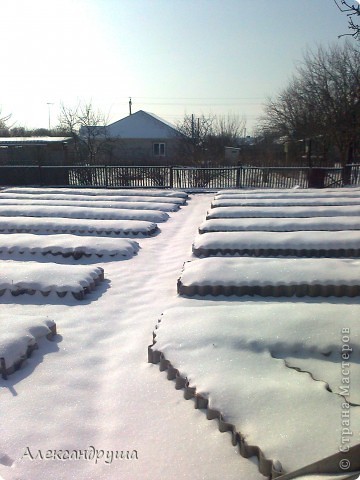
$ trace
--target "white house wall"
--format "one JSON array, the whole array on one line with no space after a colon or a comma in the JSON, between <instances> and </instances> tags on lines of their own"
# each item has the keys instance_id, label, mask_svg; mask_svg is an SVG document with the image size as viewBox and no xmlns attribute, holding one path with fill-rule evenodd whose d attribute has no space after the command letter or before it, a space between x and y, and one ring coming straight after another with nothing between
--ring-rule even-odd
<instances>
[{"instance_id":1,"label":"white house wall","mask_svg":"<svg viewBox=\"0 0 360 480\"><path fill-rule=\"evenodd\" d=\"M111 146L107 153L103 153L102 163L112 164L133 165L166 165L176 163L176 151L178 139L176 138L148 139L144 138L142 139L120 139L111 142ZM153 143L165 143L165 156L155 156L153 150Z\"/></svg>"}]
</instances>

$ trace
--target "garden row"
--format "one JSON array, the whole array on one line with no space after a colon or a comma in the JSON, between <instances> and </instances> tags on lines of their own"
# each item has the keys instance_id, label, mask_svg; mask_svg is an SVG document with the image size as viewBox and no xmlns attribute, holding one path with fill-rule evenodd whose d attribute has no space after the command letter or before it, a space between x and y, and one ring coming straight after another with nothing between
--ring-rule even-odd
<instances>
[{"instance_id":1,"label":"garden row","mask_svg":"<svg viewBox=\"0 0 360 480\"><path fill-rule=\"evenodd\" d=\"M0 297L6 301L23 305L24 314L10 319L0 318L0 372L3 378L17 370L37 346L38 337L53 336L56 331L55 321L26 315L26 305L29 301L40 305L62 302L76 302L88 296L105 279L104 268L92 263L102 261L128 260L139 252L140 246L138 240L159 233L158 224L167 221L170 212L175 212L186 203L187 193L171 191L139 191L81 190L9 188L0 192L0 260Z\"/></svg>"},{"instance_id":2,"label":"garden row","mask_svg":"<svg viewBox=\"0 0 360 480\"><path fill-rule=\"evenodd\" d=\"M341 421L341 413L346 406L353 432L360 430L360 364L360 338L358 326L360 315L359 245L360 235L360 189L317 191L295 189L290 191L231 191L217 193L193 243L193 259L185 264L178 282L179 303L163 313L155 330L153 343L149 348L149 361L160 365L184 392L185 398L194 398L196 408L204 408L208 419L217 418L220 431L230 431L233 443L244 457L256 456L260 472L270 478L288 479L318 473L329 479L342 473L339 463L344 456L351 464L351 470L360 470L360 447L358 438L348 438L346 454L338 451L344 426ZM347 356L353 389L344 389L342 365L344 343L352 353ZM341 478L355 478L344 474Z\"/></svg>"}]
</instances>

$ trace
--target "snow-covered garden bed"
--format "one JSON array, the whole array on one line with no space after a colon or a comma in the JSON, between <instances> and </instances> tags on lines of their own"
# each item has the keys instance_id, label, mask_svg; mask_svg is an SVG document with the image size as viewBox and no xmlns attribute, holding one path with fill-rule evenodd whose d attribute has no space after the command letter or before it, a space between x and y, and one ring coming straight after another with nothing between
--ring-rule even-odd
<instances>
[{"instance_id":1,"label":"snow-covered garden bed","mask_svg":"<svg viewBox=\"0 0 360 480\"><path fill-rule=\"evenodd\" d=\"M166 203L184 205L186 201L186 196L181 196L177 197L173 196L155 194L151 195L142 195L140 190L138 195L136 190L126 195L119 191L118 190L118 195L111 191L102 190L95 194L84 194L69 190L68 193L49 193L16 193L12 189L0 191L0 201L8 199L29 200L40 200L75 201L79 204L84 201L102 202L103 201L111 202L111 204L125 202L139 202Z\"/></svg>"},{"instance_id":2,"label":"snow-covered garden bed","mask_svg":"<svg viewBox=\"0 0 360 480\"><path fill-rule=\"evenodd\" d=\"M62 205L55 206L45 205L1 205L0 201L0 217L18 216L35 217L52 217L88 219L115 220L138 220L159 223L167 221L169 216L166 212L153 210L126 209L108 208L87 208L76 206L71 207Z\"/></svg>"},{"instance_id":3,"label":"snow-covered garden bed","mask_svg":"<svg viewBox=\"0 0 360 480\"><path fill-rule=\"evenodd\" d=\"M31 355L34 350L38 348L38 340L43 337L50 339L56 334L56 325L54 321L49 319L35 316L24 315L20 316L8 314L9 315L2 314L0 317L0 372L3 379L7 379L7 376L20 368L24 361Z\"/></svg>"},{"instance_id":4,"label":"snow-covered garden bed","mask_svg":"<svg viewBox=\"0 0 360 480\"><path fill-rule=\"evenodd\" d=\"M81 195L91 195L96 196L100 195L113 196L120 196L124 195L133 196L168 197L187 198L188 194L183 191L171 189L118 189L74 188L49 188L27 187L11 187L3 189L3 192L37 195L40 194L58 194Z\"/></svg>"},{"instance_id":5,"label":"snow-covered garden bed","mask_svg":"<svg viewBox=\"0 0 360 480\"><path fill-rule=\"evenodd\" d=\"M101 267L97 267L82 265L67 265L47 263L39 263L31 261L23 262L8 260L0 260L0 297L9 292L13 296L23 295L24 294L33 295L39 292L45 297L54 293L61 298L68 294L72 294L76 299L81 300L97 286L104 278L104 271Z\"/></svg>"},{"instance_id":6,"label":"snow-covered garden bed","mask_svg":"<svg viewBox=\"0 0 360 480\"><path fill-rule=\"evenodd\" d=\"M292 218L274 218L270 217L266 218L219 218L209 219L202 222L199 228L199 233L213 232L240 231L328 231L351 230L360 230L360 222L358 216L351 216L327 217ZM1 225L1 217L0 219L0 227Z\"/></svg>"},{"instance_id":7,"label":"snow-covered garden bed","mask_svg":"<svg viewBox=\"0 0 360 480\"><path fill-rule=\"evenodd\" d=\"M211 232L197 235L193 245L193 252L196 256L233 255L268 256L331 257L360 257L360 231L356 230L354 231L334 231L330 232L322 231L267 232L260 231L254 232L245 231L241 232Z\"/></svg>"},{"instance_id":8,"label":"snow-covered garden bed","mask_svg":"<svg viewBox=\"0 0 360 480\"><path fill-rule=\"evenodd\" d=\"M218 191L215 195L215 199L224 198L240 198L244 199L247 198L251 199L256 198L272 198L276 199L285 198L296 198L300 197L309 198L317 198L338 197L342 198L349 197L360 196L360 187L345 187L343 188L333 188L315 189L311 188L305 189L300 188L284 189L239 189L225 190Z\"/></svg>"},{"instance_id":9,"label":"snow-covered garden bed","mask_svg":"<svg viewBox=\"0 0 360 480\"><path fill-rule=\"evenodd\" d=\"M149 236L154 234L159 230L156 223L138 220L107 220L89 219L55 218L47 217L43 218L39 217L27 217L9 216L0 218L0 233L25 233L48 234L69 233L78 235L103 236L124 236L128 237L145 236Z\"/></svg>"},{"instance_id":10,"label":"snow-covered garden bed","mask_svg":"<svg viewBox=\"0 0 360 480\"><path fill-rule=\"evenodd\" d=\"M269 207L265 206L261 207L215 207L210 210L207 215L207 219L224 218L253 218L270 217L274 218L299 217L322 217L345 216L360 216L360 205L353 205L347 206L342 205L338 206L299 206Z\"/></svg>"},{"instance_id":11,"label":"snow-covered garden bed","mask_svg":"<svg viewBox=\"0 0 360 480\"><path fill-rule=\"evenodd\" d=\"M239 198L217 198L213 200L211 206L215 207L252 206L275 206L273 207L282 206L320 206L349 205L360 205L360 198L357 196L346 197L344 198L337 196L334 197L315 197L309 198L305 197L269 198L252 198L254 199L246 198L245 199Z\"/></svg>"},{"instance_id":12,"label":"snow-covered garden bed","mask_svg":"<svg viewBox=\"0 0 360 480\"><path fill-rule=\"evenodd\" d=\"M341 367L343 329L350 333L353 352L349 361L353 384L357 386L360 379L360 338L358 325L360 306L316 303L244 303L240 305L203 305L201 301L183 305L180 299L177 306L164 312L154 333L154 343L149 349L150 362L159 363L162 370L168 369L168 378L176 379L177 388L185 388L185 398L195 398L197 407L207 409L207 418L218 418L221 431L231 431L234 445L238 443L241 453L246 457L257 454L260 471L265 475L290 472L338 452L342 426L338 418L346 401L354 432L360 431L360 396L358 388L345 395L348 390L341 387L344 373Z\"/></svg>"},{"instance_id":13,"label":"snow-covered garden bed","mask_svg":"<svg viewBox=\"0 0 360 480\"><path fill-rule=\"evenodd\" d=\"M105 256L118 257L118 259L128 259L138 252L139 248L139 244L134 240L119 238L87 237L68 234L40 235L22 233L20 234L0 234L0 255L5 254L12 255L17 254L48 255L60 255L64 257L71 257L76 260L82 257L88 257L95 256L101 258Z\"/></svg>"},{"instance_id":14,"label":"snow-covered garden bed","mask_svg":"<svg viewBox=\"0 0 360 480\"><path fill-rule=\"evenodd\" d=\"M190 296L198 295L202 296L209 295L234 295L238 296L253 295L276 297L308 296L315 297L321 296L352 297L360 295L360 279L359 274L360 260L319 258L298 258L294 259L278 258L256 258L246 257L242 258L216 257L209 257L185 263L183 271L178 281L178 294Z\"/></svg>"},{"instance_id":15,"label":"snow-covered garden bed","mask_svg":"<svg viewBox=\"0 0 360 480\"><path fill-rule=\"evenodd\" d=\"M173 203L157 201L156 202L152 201L144 202L146 201L132 201L112 202L111 197L107 197L110 199L101 201L102 200L81 200L83 201L61 199L61 200L46 199L46 200L36 198L28 199L23 199L15 198L11 199L7 198L0 198L0 204L4 206L11 206L15 205L24 206L44 205L58 207L56 206L81 207L89 209L94 207L97 208L129 210L144 210L168 212L176 212L180 207L180 203Z\"/></svg>"}]
</instances>

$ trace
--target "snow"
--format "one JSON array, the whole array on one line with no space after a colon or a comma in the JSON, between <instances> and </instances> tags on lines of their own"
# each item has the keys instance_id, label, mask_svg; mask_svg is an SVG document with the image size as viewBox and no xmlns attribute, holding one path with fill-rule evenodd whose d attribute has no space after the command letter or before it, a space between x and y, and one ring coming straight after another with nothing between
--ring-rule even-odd
<instances>
[{"instance_id":1,"label":"snow","mask_svg":"<svg viewBox=\"0 0 360 480\"><path fill-rule=\"evenodd\" d=\"M261 207L215 207L208 212L207 219L222 218L229 218L270 217L279 218L284 217L311 217L315 216L319 217L348 216L360 216L360 205L352 205L348 206L305 206Z\"/></svg>"},{"instance_id":2,"label":"snow","mask_svg":"<svg viewBox=\"0 0 360 480\"><path fill-rule=\"evenodd\" d=\"M246 199L238 198L217 198L212 201L212 207L250 206L314 206L351 205L359 205L360 201L359 196L354 196L343 198L336 196L334 197L326 197L328 198L314 197L310 198L304 197L299 198L295 197L279 198L251 198L253 199L245 198Z\"/></svg>"},{"instance_id":3,"label":"snow","mask_svg":"<svg viewBox=\"0 0 360 480\"><path fill-rule=\"evenodd\" d=\"M171 189L166 190L156 189L119 189L75 188L77 189L69 188L53 188L21 187L7 187L2 190L1 193L22 194L29 194L33 195L43 194L48 195L61 194L78 195L107 196L105 197L114 196L116 197L124 195L135 196L166 197L173 197L186 199L189 195L185 192Z\"/></svg>"},{"instance_id":4,"label":"snow","mask_svg":"<svg viewBox=\"0 0 360 480\"><path fill-rule=\"evenodd\" d=\"M101 280L103 276L103 270L99 267L95 267L80 265L68 265L39 263L31 261L25 262L21 262L10 260L0 260L0 293L1 295L8 291L15 295L26 293L24 290L29 290L33 292L41 291L44 295L50 292L65 293L70 292L76 294L95 287L95 283Z\"/></svg>"},{"instance_id":5,"label":"snow","mask_svg":"<svg viewBox=\"0 0 360 480\"><path fill-rule=\"evenodd\" d=\"M122 195L122 190L118 191L118 195L114 195L112 191L111 191L110 195L106 195L106 191L101 190L102 194L90 194L86 195L84 194L74 193L70 190L66 193L36 193L35 197L33 193L13 193L12 189L5 191L0 191L0 200L13 199L48 200L55 200L76 201L78 204L83 201L111 201L112 205L115 202L151 202L172 203L182 205L186 203L186 197L162 196L161 198L155 193L147 195L141 195L141 191L139 192L135 191L135 194Z\"/></svg>"},{"instance_id":6,"label":"snow","mask_svg":"<svg viewBox=\"0 0 360 480\"><path fill-rule=\"evenodd\" d=\"M153 328L162 311L176 299L176 281L184 260L191 255L191 245L198 226L204 218L212 197L206 194L192 197L190 205L171 215L158 236L139 239L140 253L127 262L106 262L105 273L112 286L105 291L101 286L83 302L69 301L60 304L49 298L15 297L0 305L0 313L22 314L25 306L27 313L48 316L56 321L59 335L58 351L47 349L47 343L32 355L25 367L1 383L1 406L6 415L2 417L2 437L0 441L0 458L7 458L0 466L0 474L6 480L14 480L19 478L53 480L125 479L142 480L149 477L169 480L182 479L218 479L220 463L222 478L229 480L239 478L239 473L248 480L263 480L254 461L242 458L231 444L228 434L221 435L215 422L207 422L202 412L194 409L193 403L184 401L182 394L171 387L155 366L147 363L147 346L151 340ZM98 449L138 451L138 461L115 460L110 463L81 460L76 461L46 460L22 458L27 445L36 455L38 449L86 449L92 445ZM41 363L38 359L38 353L49 352Z\"/></svg>"},{"instance_id":7,"label":"snow","mask_svg":"<svg viewBox=\"0 0 360 480\"><path fill-rule=\"evenodd\" d=\"M356 230L354 231L334 231L330 232L322 231L269 232L258 231L256 232L211 232L197 235L193 245L193 251L196 256L225 255L243 255L247 254L251 255L260 256L286 255L299 256L356 257L360 257L360 232Z\"/></svg>"},{"instance_id":8,"label":"snow","mask_svg":"<svg viewBox=\"0 0 360 480\"><path fill-rule=\"evenodd\" d=\"M24 315L20 317L4 314L0 316L0 358L4 359L6 369L10 369L18 361L27 356L28 350L36 348L38 339L52 334L55 330L55 323L47 318L40 318L40 317Z\"/></svg>"},{"instance_id":9,"label":"snow","mask_svg":"<svg viewBox=\"0 0 360 480\"><path fill-rule=\"evenodd\" d=\"M107 220L60 218L18 217L7 216L5 217L0 217L0 232L13 233L36 233L40 234L55 233L73 233L77 235L90 235L125 236L146 236L154 234L157 230L157 223L137 220Z\"/></svg>"},{"instance_id":10,"label":"snow","mask_svg":"<svg viewBox=\"0 0 360 480\"><path fill-rule=\"evenodd\" d=\"M210 219L203 221L199 227L199 233L213 232L222 231L222 232L231 231L326 231L349 230L360 230L360 222L357 216L349 217L342 216L338 217L331 217L285 218L222 218Z\"/></svg>"},{"instance_id":11,"label":"snow","mask_svg":"<svg viewBox=\"0 0 360 480\"><path fill-rule=\"evenodd\" d=\"M285 471L289 472L337 452L341 435L341 423L338 418L345 398L338 386L342 384L341 351L342 327L346 325L351 333L351 342L354 352L350 359L353 385L357 385L360 378L360 338L358 324L360 313L360 305L298 304L296 310L293 303L277 303L242 304L241 308L231 305L205 306L198 302L193 307L182 305L179 299L179 305L165 312L156 331L154 350L162 353L189 383L189 388L196 388L196 393L209 399L208 408L222 413L223 420L235 426L236 431L245 437L247 445L261 445L261 450L267 459L278 460ZM360 394L355 390L346 400L354 404L350 409L353 432L360 430ZM328 439L324 442L324 432L328 432Z\"/></svg>"},{"instance_id":12,"label":"snow","mask_svg":"<svg viewBox=\"0 0 360 480\"><path fill-rule=\"evenodd\" d=\"M80 237L75 235L63 234L59 234L47 236L45 235L41 236L37 235L23 233L25 234L0 234L0 253L12 254L47 254L69 256L70 254L78 258L83 255L88 256L94 255L101 256L117 256L126 258L130 258L139 251L139 246L137 242L133 240L118 238L104 238Z\"/></svg>"},{"instance_id":13,"label":"snow","mask_svg":"<svg viewBox=\"0 0 360 480\"><path fill-rule=\"evenodd\" d=\"M125 209L148 210L168 212L171 211L177 211L180 207L179 203L159 202L150 201L148 202L131 201L113 202L112 200L102 201L98 200L94 201L90 201L80 200L82 201L72 200L32 199L21 199L17 198L11 199L5 198L0 199L2 205L18 205L23 206L44 205L44 201L47 206L62 206L77 207L90 208L94 207L99 208Z\"/></svg>"},{"instance_id":14,"label":"snow","mask_svg":"<svg viewBox=\"0 0 360 480\"><path fill-rule=\"evenodd\" d=\"M360 194L360 189L357 187L350 187L352 188L330 189L305 189L297 188L285 190L273 189L253 190L249 189L235 190L222 190L215 195L215 199L293 199L302 198L306 199L317 198L321 199L338 197L339 198L357 198Z\"/></svg>"},{"instance_id":15,"label":"snow","mask_svg":"<svg viewBox=\"0 0 360 480\"><path fill-rule=\"evenodd\" d=\"M352 296L360 294L360 281L359 276L360 260L347 259L291 258L250 258L209 257L185 263L184 268L179 280L178 293L188 295L242 295L246 294L266 296L302 296L306 295L315 296Z\"/></svg>"},{"instance_id":16,"label":"snow","mask_svg":"<svg viewBox=\"0 0 360 480\"><path fill-rule=\"evenodd\" d=\"M360 477L360 473L358 472L353 476L349 477L349 473L331 474L327 475L327 474L302 475L300 476L292 477L293 479L300 480L358 480Z\"/></svg>"},{"instance_id":17,"label":"snow","mask_svg":"<svg viewBox=\"0 0 360 480\"><path fill-rule=\"evenodd\" d=\"M66 136L68 137L58 136L54 137L50 136L40 136L22 137L1 137L1 144L23 144L21 143L30 144L44 144L51 143L68 142L72 140L72 137Z\"/></svg>"},{"instance_id":18,"label":"snow","mask_svg":"<svg viewBox=\"0 0 360 480\"><path fill-rule=\"evenodd\" d=\"M158 235L136 239L140 247L139 253L127 261L106 260L82 259L81 264L71 258L62 260L45 257L38 263L40 280L50 280L47 264L60 272L59 267L104 267L106 281L100 284L80 302L70 296L60 299L53 295L2 295L0 306L0 315L20 318L25 314L55 320L58 332L54 342L39 339L39 350L34 352L21 369L1 382L2 435L0 441L0 476L7 480L29 479L40 480L68 480L111 479L142 480L146 478L206 480L259 480L265 478L259 471L257 457L243 458L231 441L231 433L220 434L217 421L207 421L204 410L194 408L194 401L184 401L184 392L174 388L175 383L166 381L167 372L160 372L157 366L147 363L147 346L151 343L153 328L163 312L171 312L173 307L183 309L184 315L174 324L176 335L186 335L186 325L197 318L186 314L186 308L233 307L240 315L246 306L272 305L276 320L282 316L278 305L288 305L287 316L303 311L303 305L318 305L318 312L338 306L334 321L323 334L323 345L334 344L330 335L339 336L334 345L341 345L342 340L339 329L332 330L336 319L340 318L339 328L347 327L348 312L351 323L356 316L360 297L287 299L236 297L178 298L176 284L185 260L193 259L191 248L199 226L204 220L214 194L193 195L188 205L175 212L170 212ZM276 360L269 357L264 336L262 350L248 350L255 363L245 359L243 374L248 368L249 377L242 376L244 405L230 399L229 406L236 404L248 412L252 438L260 439L259 432L262 428L261 448L271 453L284 445L285 460L291 462L295 453L299 465L309 460L306 455L309 432L302 423L301 413L306 411L305 389L309 386L309 402L318 408L319 399L324 410L320 418L323 426L326 408L333 412L338 405L338 395L329 393L324 386L324 380L316 382L309 375L284 366L284 358ZM105 455L97 461L84 459L32 458L23 455L29 448L33 454L69 450L89 450L91 446L100 451L138 451L138 459L105 461ZM320 360L320 349L307 357L295 355L294 342L287 340L282 349L277 345L277 350L293 362L308 361L306 368L322 376L325 371L329 383L336 380L335 363L329 369ZM284 408L278 425L268 417L263 425L258 420L266 415L256 410L263 396L255 397L250 393L258 390L262 382L277 397ZM330 430L335 421L333 416L310 457L319 460L323 452L331 450L339 428ZM272 441L275 433L299 417L297 442L293 447L284 436ZM18 221L67 224L70 219L55 216L54 209L48 218L18 217ZM220 335L226 345L227 317L222 317ZM230 397L230 390L239 388L235 380L228 386L222 383L225 396ZM43 189L35 194L64 194L64 189ZM354 436L350 441L359 443L357 417L354 417ZM78 219L80 229L93 224L94 219ZM189 359L203 354L195 345L194 352L188 348ZM355 397L358 393L357 379L354 375L351 392ZM69 191L69 195L88 195L89 190ZM319 436L317 418L309 430ZM18 262L18 272L24 273L27 262ZM214 378L212 371L204 380L207 387ZM92 195L106 195L108 190L94 190ZM246 388L249 383L249 402L245 404ZM254 364L258 381L250 375ZM169 323L163 317L159 331ZM286 337L286 320L282 318L283 332ZM222 401L222 397L214 398L209 390L211 401ZM270 371L280 375L271 381ZM199 371L199 365L193 364L190 370ZM267 408L274 404L269 394ZM287 379L289 383L279 384L280 378ZM288 400L292 395L295 400L290 407ZM92 215L93 208L81 209ZM109 192L109 196L119 194L118 190ZM297 412L299 398L304 399ZM299 386L293 381L301 377ZM141 191L131 190L139 197ZM233 417L240 415L237 407ZM226 369L220 374L227 377ZM250 315L258 316L254 309ZM207 325L203 322L203 335Z\"/></svg>"},{"instance_id":19,"label":"snow","mask_svg":"<svg viewBox=\"0 0 360 480\"><path fill-rule=\"evenodd\" d=\"M59 205L60 206L36 205L14 205L4 206L0 205L0 217L16 216L41 217L82 218L112 220L139 220L157 223L164 222L170 217L166 212L151 210L125 209L103 208L91 208L91 209L75 206L70 207Z\"/></svg>"}]
</instances>

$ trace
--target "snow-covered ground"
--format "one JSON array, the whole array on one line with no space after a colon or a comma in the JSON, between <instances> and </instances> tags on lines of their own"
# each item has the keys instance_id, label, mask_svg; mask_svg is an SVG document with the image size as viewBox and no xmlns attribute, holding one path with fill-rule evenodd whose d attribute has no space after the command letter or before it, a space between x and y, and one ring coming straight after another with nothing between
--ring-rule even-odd
<instances>
[{"instance_id":1,"label":"snow-covered ground","mask_svg":"<svg viewBox=\"0 0 360 480\"><path fill-rule=\"evenodd\" d=\"M342 327L351 329L351 341L357 344L356 315L359 307L359 298L288 299L237 297L178 298L177 283L185 261L193 260L192 245L214 197L208 193L193 195L178 211L165 214L151 212L152 218L140 219L160 222L158 235L135 239L140 247L138 254L127 260L101 259L42 258L40 265L57 262L60 267L77 265L103 268L105 279L81 301L69 296L57 300L39 295L21 295L15 298L7 291L0 299L0 317L19 318L25 315L55 321L58 334L52 342L43 337L38 340L39 347L20 370L1 381L0 413L1 417L0 456L0 477L6 480L97 480L108 479L143 480L151 478L162 480L188 479L197 480L259 480L265 478L259 471L257 457L243 458L231 441L231 432L219 433L217 421L206 421L206 411L194 408L194 401L184 401L184 392L166 379L168 372L160 372L158 366L148 363L147 346L151 344L155 327L163 312L176 308L185 313L162 318L180 337L170 339L175 343L186 336L189 327L197 318L190 309L209 308L214 315L201 315L201 331L206 334L207 318L211 320L209 334L213 339L218 308L232 308L236 313L227 330L219 331L219 339L231 340L230 334L239 313L256 319L265 302L273 318L281 317L280 340L276 340L276 328L272 328L271 345L281 342L275 350L295 366L304 344L312 354L301 358L303 370L311 370L311 360L325 351L332 358L337 347L343 344ZM108 213L104 218L93 208L47 206L45 198L43 206L0 207L0 214L26 218L26 211L38 219L44 214L54 222L63 215L75 218L74 210L84 219L121 218ZM309 328L305 326L306 343L301 336L301 326L296 318L296 345L286 332L286 318L291 310L300 311L305 302L308 309L314 304L319 313L310 318L324 322L324 336L311 337ZM299 375L310 386L314 382L325 414L334 414L331 425L335 423L336 397L325 389L323 382L336 385L338 378L334 362L328 371L324 360L315 373L320 376L325 369L327 373L322 382L315 382L307 375L291 370L292 379ZM300 465L307 460L306 449L298 456L301 440L292 427L290 438L296 438L296 449L286 438L286 431L280 432L281 440L273 441L274 430L264 428L264 449L271 456L280 444L286 446L286 465L291 465L294 455ZM201 363L196 363L204 352L203 338L194 346L189 345L185 372L188 377L201 378ZM270 364L264 356L269 343L265 335L254 340L250 329L243 332L242 343L250 342L252 355L264 362L265 368ZM258 418L256 411L262 399L254 397L258 402L244 404L244 411L234 397L228 404L237 406L237 414L250 409L249 418L256 427ZM284 424L290 425L287 419L301 419L301 412L283 411ZM321 313L331 311L332 304L337 315L327 324ZM223 378L236 380L241 365L237 365L231 376L227 367ZM324 431L324 444L319 450L320 456L332 450ZM356 370L351 390L356 402L358 397ZM353 444L360 442L355 416ZM24 272L27 263L36 259L23 253ZM60 191L37 190L38 194L64 194ZM220 311L218 329L226 320L226 313ZM78 195L94 195L100 191L84 190ZM13 193L29 193L28 189L9 189ZM204 379L205 391L214 377L210 376ZM307 435L306 427L299 424L299 433ZM126 458L115 458L115 451L123 453ZM250 396L244 391L241 403ZM272 396L268 395L270 416ZM173 348L169 340L163 348ZM256 371L261 378L260 363ZM316 402L316 396L311 394L311 401ZM312 451L311 461L318 456Z\"/></svg>"}]
</instances>

